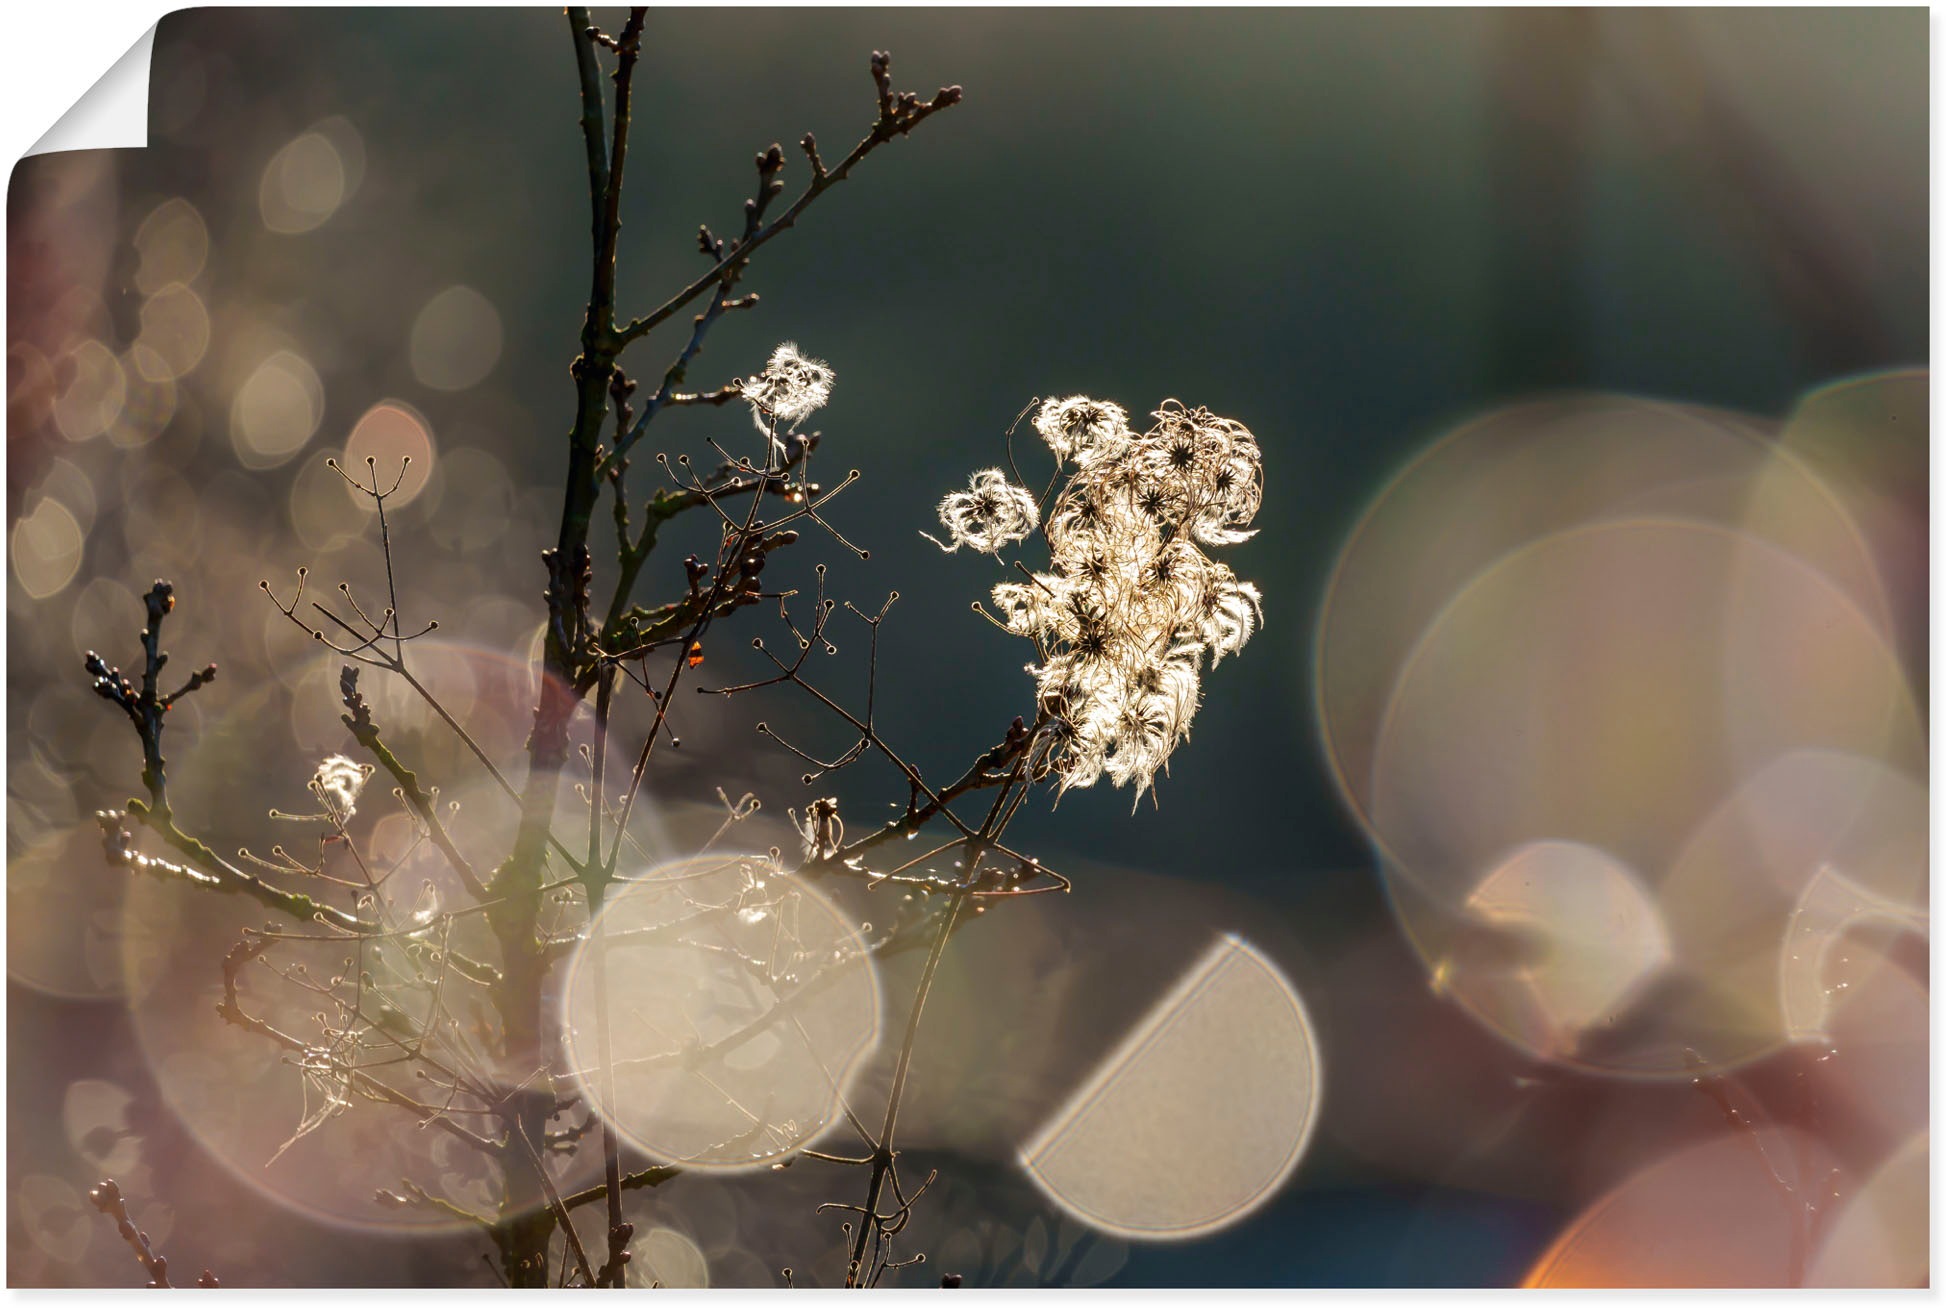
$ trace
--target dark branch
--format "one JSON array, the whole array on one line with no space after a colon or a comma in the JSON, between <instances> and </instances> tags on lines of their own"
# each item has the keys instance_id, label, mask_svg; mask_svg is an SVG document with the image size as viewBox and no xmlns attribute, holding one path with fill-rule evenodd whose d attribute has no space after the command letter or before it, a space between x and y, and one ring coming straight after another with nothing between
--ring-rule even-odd
<instances>
[{"instance_id":1,"label":"dark branch","mask_svg":"<svg viewBox=\"0 0 1946 1308\"><path fill-rule=\"evenodd\" d=\"M150 1288L172 1288L168 1276L168 1262L166 1257L154 1251L147 1234L139 1229L129 1213L117 1183L109 1178L88 1191L88 1197L96 1208L116 1222L118 1231L150 1278ZM219 1288L219 1282L212 1272L205 1268L197 1280L198 1288Z\"/></svg>"},{"instance_id":2,"label":"dark branch","mask_svg":"<svg viewBox=\"0 0 1946 1308\"><path fill-rule=\"evenodd\" d=\"M749 229L745 239L734 244L715 267L652 312L626 325L617 332L618 349L643 337L722 281L733 281L757 250L783 231L789 229L817 197L847 178L851 170L875 149L893 139L908 134L928 117L961 101L964 91L957 85L941 88L931 100L922 102L916 94L890 92L889 55L876 51L872 58L872 74L878 90L878 117L869 132L836 167L824 171L815 160L815 140L805 147L814 159L812 178L804 191L773 223Z\"/></svg>"},{"instance_id":3,"label":"dark branch","mask_svg":"<svg viewBox=\"0 0 1946 1308\"><path fill-rule=\"evenodd\" d=\"M670 1166L653 1166L642 1170L627 1174L621 1178L620 1187L623 1191L657 1187L681 1174L681 1169ZM603 1183L561 1198L564 1209L570 1210L604 1200L607 1195L607 1185Z\"/></svg>"}]
</instances>

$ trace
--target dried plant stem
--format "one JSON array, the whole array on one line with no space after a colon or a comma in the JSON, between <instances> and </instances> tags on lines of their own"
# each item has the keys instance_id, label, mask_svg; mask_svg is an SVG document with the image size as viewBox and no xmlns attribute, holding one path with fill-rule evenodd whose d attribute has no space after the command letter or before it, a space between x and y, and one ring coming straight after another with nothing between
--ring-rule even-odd
<instances>
[{"instance_id":1,"label":"dried plant stem","mask_svg":"<svg viewBox=\"0 0 1946 1308\"><path fill-rule=\"evenodd\" d=\"M618 1188L623 1192L639 1189L654 1188L681 1174L680 1168L659 1164L619 1177ZM610 1185L604 1183L563 1197L563 1207L571 1211L576 1208L605 1200L611 1193Z\"/></svg>"},{"instance_id":2,"label":"dried plant stem","mask_svg":"<svg viewBox=\"0 0 1946 1308\"><path fill-rule=\"evenodd\" d=\"M890 61L882 54L874 54L874 71L880 86L880 116L869 133L834 167L827 170L817 156L815 141L807 136L804 148L812 161L813 177L802 194L773 222L755 231L708 272L652 312L622 328L619 337L624 344L644 336L727 277L732 279L757 249L794 224L806 208L824 192L847 178L854 167L868 154L894 137L903 135L933 113L958 103L963 95L958 85L942 88L930 102L920 103L914 98L894 98L885 69Z\"/></svg>"},{"instance_id":3,"label":"dried plant stem","mask_svg":"<svg viewBox=\"0 0 1946 1308\"><path fill-rule=\"evenodd\" d=\"M342 614L314 600L301 617L306 569L288 603L262 584L285 617L349 662L340 681L347 729L394 783L416 822L412 849L430 841L473 903L444 911L436 942L390 919L381 890L404 856L374 872L346 824L366 767L347 797L312 781L325 813L273 816L329 823L314 866L277 847L245 863L350 889L360 897L353 912L289 891L225 860L173 820L161 736L167 708L215 677L212 664L164 695L159 631L174 597L162 581L148 595L142 676L135 682L88 654L95 690L127 714L142 742L146 797L100 819L110 860L138 871L252 898L317 931L249 931L225 959L222 1018L308 1060L303 1073L329 1091L322 1109L308 1113L293 1142L359 1097L391 1104L492 1158L502 1181L498 1212L465 1216L486 1226L500 1256L496 1274L514 1289L549 1286L552 1232L560 1227L576 1276L590 1285L621 1286L634 1227L624 1219L623 1194L676 1176L667 1166L623 1174L616 1130L602 1119L603 1184L563 1198L543 1165L548 1151L571 1152L592 1129L593 1119L550 1136L546 1125L572 1104L553 1088L560 1052L544 1010L549 971L577 941L543 911L579 885L588 909L597 1052L595 1082L612 1102L615 1072L604 970L611 943L603 919L630 821L675 691L716 620L763 599L785 599L759 582L769 552L796 542L798 517L831 529L817 511L859 475L826 492L803 475L817 434L794 435L784 450L774 421L763 460L733 459L703 478L687 473L645 502L640 534L631 534L624 455L667 408L724 404L745 394L740 380L705 390L681 390L715 323L758 300L735 290L754 255L871 152L961 99L956 86L927 99L892 90L887 55L872 55L877 112L866 138L829 170L808 135L801 142L812 178L779 217L765 219L784 188L779 145L757 155L758 186L737 239L700 238L712 269L648 315L618 326L615 289L632 90L648 10L635 6L617 35L597 30L586 7L569 7L589 190L589 291L572 374L575 391L558 535L542 556L548 575L541 678L518 786L407 665L406 645L437 628L403 632L387 505L405 477L382 490L373 459L368 486L328 460L353 489L373 499L385 569L385 608L362 605L342 583ZM438 786L423 782L383 739L356 684L360 665L395 673L431 708L520 810L507 856L489 870L466 856L438 812ZM617 676L625 673L648 689L647 655L680 638L683 643L617 810L607 806L606 748ZM664 522L706 505L725 527L714 565L690 559L688 594L662 606L638 607L631 598ZM260 962L285 981L325 999L326 1044L310 1044L243 1008L237 988L241 969ZM570 753L569 723L592 691L595 731L585 857L562 842L552 826ZM367 965L381 941L400 941L419 983L427 959L439 965L424 1019L411 1013L404 1038L375 1021L404 1012L383 994L367 994ZM709 298L638 414L619 356L689 303ZM444 991L447 969L485 988L498 1020L497 1060L490 1066L462 1042ZM356 941L350 996L263 958L276 943ZM594 620L589 532L605 483L614 496L618 567L602 621ZM483 916L500 950L498 969L450 950L452 923L474 913ZM608 1255L597 1272L569 1217L573 1207L605 1200ZM886 752L914 789L914 826L940 816L973 837L942 797L926 790L915 769ZM405 1093L373 1073L406 1063L448 1097ZM181 864L137 853L129 829L139 822L185 858ZM345 880L325 870L325 841L350 852L362 881ZM961 902L985 893L969 880L927 962L927 986ZM381 1191L381 1201L438 1206L410 1180L404 1197ZM765 497L782 496L792 507L765 524ZM903 1087L923 984L896 1082ZM604 90L602 50L613 54L611 103ZM739 522L723 506L746 493L751 502ZM868 707L857 752L875 743ZM616 420L612 449L601 444L611 411ZM881 1175L900 1185L888 1154ZM966 790L998 783L983 773Z\"/></svg>"},{"instance_id":4,"label":"dried plant stem","mask_svg":"<svg viewBox=\"0 0 1946 1308\"><path fill-rule=\"evenodd\" d=\"M574 1256L576 1268L586 1286L593 1287L598 1283L576 1228L556 1188L547 1173L544 1163L530 1138L522 1135L519 1142L546 1202L549 1215L561 1230L569 1250Z\"/></svg>"},{"instance_id":5,"label":"dried plant stem","mask_svg":"<svg viewBox=\"0 0 1946 1308\"><path fill-rule=\"evenodd\" d=\"M260 957L274 943L272 939L251 933L230 950L223 963L224 996L216 1011L223 1020L264 1037L288 1051L301 1055L313 1048L309 1043L277 1028L241 1008L238 983L242 969ZM347 1079L362 1093L409 1110L455 1139L484 1154L500 1158L505 1152L498 1143L455 1123L443 1110L414 1099L358 1068L346 1068Z\"/></svg>"},{"instance_id":6,"label":"dried plant stem","mask_svg":"<svg viewBox=\"0 0 1946 1308\"><path fill-rule=\"evenodd\" d=\"M480 901L487 898L486 888L471 864L460 851L434 809L432 798L421 786L415 773L400 762L373 730L368 737L359 733L359 740L397 784L408 805L425 825L430 841L440 852L470 894Z\"/></svg>"},{"instance_id":7,"label":"dried plant stem","mask_svg":"<svg viewBox=\"0 0 1946 1308\"><path fill-rule=\"evenodd\" d=\"M168 1259L154 1250L146 1233L140 1230L129 1213L117 1183L112 1179L101 1182L89 1191L88 1197L97 1209L116 1223L118 1231L150 1279L150 1288L173 1288L168 1276ZM204 1269L196 1283L199 1288L220 1288L219 1281L211 1271Z\"/></svg>"},{"instance_id":8,"label":"dried plant stem","mask_svg":"<svg viewBox=\"0 0 1946 1308\"><path fill-rule=\"evenodd\" d=\"M913 1200L905 1200L889 1219L877 1211L888 1176L897 1189L895 1135L925 1005L942 958L966 901L979 881L980 863L990 844L999 838L1025 798L1022 779L1029 775L1028 764L1033 751L1031 737L1021 748L978 833L968 840L962 886L952 892L918 979L889 1088L884 1120L872 1157L872 1172L847 1268L846 1288L875 1285L891 1259L886 1243L902 1226ZM874 1242L874 1266L866 1268L867 1241Z\"/></svg>"},{"instance_id":9,"label":"dried plant stem","mask_svg":"<svg viewBox=\"0 0 1946 1308\"><path fill-rule=\"evenodd\" d=\"M607 927L604 910L609 877L595 870L604 868L601 843L607 736L616 672L611 666L601 671L597 688L590 794L589 839L584 878L590 917L588 931L591 953L587 964L595 971L594 1015L597 1055L596 1073L604 1104L614 1104L616 1095L612 1048L610 1007L607 980ZM601 1140L607 1203L608 1254L594 1284L603 1288L624 1288L628 1246L633 1230L623 1217L619 1138L610 1117L601 1115ZM618 829L615 843L619 847L623 833Z\"/></svg>"},{"instance_id":10,"label":"dried plant stem","mask_svg":"<svg viewBox=\"0 0 1946 1308\"><path fill-rule=\"evenodd\" d=\"M551 1094L526 1080L548 1065L541 1000L548 963L540 938L539 910L555 800L568 752L567 724L578 699L574 691L586 614L587 540L600 485L595 472L600 434L607 415L614 353L607 345L612 331L617 233L613 219L619 200L622 158L610 161L602 130L604 115L592 26L587 8L566 10L580 75L583 132L589 167L592 254L589 299L581 337L582 351L573 368L577 396L558 541L546 557L549 571L542 682L528 746L528 773L521 797L522 817L511 853L494 875L490 890L503 901L489 916L503 951L503 982L494 991L508 1071L527 1088L515 1091L508 1123L510 1133L524 1140L541 1140L552 1108ZM544 1174L522 1158L503 1165L505 1274L514 1287L544 1288L548 1283L548 1240L557 1218L543 1203ZM627 98L618 96L614 118L615 140L625 148L629 108ZM637 8L628 22L637 36L646 11ZM632 41L620 57L631 66L636 55Z\"/></svg>"},{"instance_id":11,"label":"dried plant stem","mask_svg":"<svg viewBox=\"0 0 1946 1308\"><path fill-rule=\"evenodd\" d=\"M868 1238L879 1230L878 1205L895 1157L893 1140L925 1003L946 947L967 895L964 890L952 894L921 972L907 1020L904 1036L896 1061L883 1124L872 1157L872 1169L863 1211L847 1268L846 1288L859 1286Z\"/></svg>"},{"instance_id":12,"label":"dried plant stem","mask_svg":"<svg viewBox=\"0 0 1946 1308\"><path fill-rule=\"evenodd\" d=\"M686 650L696 649L710 625L727 579L733 574L731 563L742 557L745 548L754 535L762 507L762 496L753 496L746 518L740 527L726 534L720 560L700 613L684 638L682 648ZM626 830L633 807L639 795L656 744L666 726L668 710L684 672L690 665L688 658L680 657L674 660L669 678L657 702L657 710L639 755L633 767L617 820L618 831ZM608 857L607 873L611 878L620 849L619 839Z\"/></svg>"}]
</instances>

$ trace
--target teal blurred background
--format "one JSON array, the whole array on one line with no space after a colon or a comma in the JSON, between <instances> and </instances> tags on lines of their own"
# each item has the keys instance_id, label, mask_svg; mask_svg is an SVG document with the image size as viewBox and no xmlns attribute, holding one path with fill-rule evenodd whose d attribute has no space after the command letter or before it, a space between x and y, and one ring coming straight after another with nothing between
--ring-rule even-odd
<instances>
[{"instance_id":1,"label":"teal blurred background","mask_svg":"<svg viewBox=\"0 0 1946 1308\"><path fill-rule=\"evenodd\" d=\"M1312 635L1333 557L1362 509L1416 449L1470 416L1542 390L1621 391L1781 418L1799 395L1838 377L1928 360L1928 19L1923 9L1555 10L655 10L637 83L620 278L622 309L641 312L705 269L693 232L736 229L755 150L782 141L794 190L806 129L832 160L870 121L869 52L889 49L900 88L963 84L966 102L873 157L756 260L746 284L763 302L715 329L690 383L709 387L758 368L777 340L795 340L838 371L820 459L865 473L835 516L871 561L820 544L837 592L873 609L887 589L903 595L882 637L878 720L932 771L955 771L1031 703L1018 647L967 610L998 577L990 559L942 555L921 540L939 495L1000 458L1005 427L1032 397L1085 391L1143 414L1171 396L1245 422L1264 448L1262 534L1225 558L1265 592L1266 625L1250 647L1209 677L1196 731L1152 807L1089 791L1024 816L1014 831L1107 913L1138 914L1151 877L1198 895L1212 929L1249 929L1304 994L1326 1050L1326 1117L1297 1176L1271 1207L1210 1243L1132 1249L1111 1284L1490 1284L1517 1281L1589 1185L1531 1157L1569 1139L1589 1105L1664 1124L1674 1091L1609 1083L1574 1086L1498 1138L1461 1114L1418 1166L1372 1156L1334 1131L1334 1072L1435 1007L1328 776L1312 704ZM194 10L165 18L156 42L149 150L23 163L8 194L15 218L72 201L94 217L10 246L9 512L18 521L68 468L98 491L79 570L47 597L9 585L11 764L9 855L127 792L133 755L59 746L107 713L86 698L76 645L99 602L125 643L119 594L86 590L99 577L137 590L165 570L207 627L180 657L237 667L226 694L273 676L255 583L316 559L289 527L300 476L381 398L415 405L441 454L478 450L500 474L490 506L429 497L398 526L409 606L516 655L540 614L538 546L551 532L585 278L587 217L571 51L558 10ZM168 420L135 440L74 439L50 416L73 339L128 340L140 330L131 234L156 205L180 195L206 223L209 341L176 383ZM76 1077L112 1079L145 1105L155 1155L216 1214L249 1206L154 1104L122 1009L10 976L10 1170L86 1185L89 1155L38 1129ZM385 1283L482 1274L462 1239L423 1249L322 1235L285 1213L253 1212L261 1253L239 1281ZM300 458L241 472L227 433L233 394L271 336L306 355L323 383L322 414ZM324 222L298 235L265 230L262 171L285 143L331 117L352 128L363 168ZM431 296L468 285L495 308L503 340L490 373L459 391L424 386L409 359L413 322ZM103 1230L83 1255L27 1231L18 1190L10 1208L12 1283L119 1283L129 1270ZM1520 1073L1516 1057L1455 1016L1421 1075L1496 1084ZM672 452L748 436L738 410L671 412L651 434ZM947 1164L1018 1226L1036 1210L1015 1175L969 1157ZM122 530L120 507L177 478L194 493L163 529ZM1166 984L1180 958L1089 955L1084 932L1071 966ZM154 542L208 522L233 534L158 564ZM651 386L685 321L639 347L632 372ZM472 508L509 524L482 549L454 526ZM648 587L674 594L685 543L671 541ZM791 774L704 741L757 785ZM657 780L705 799L718 777L701 767ZM816 720L781 703L763 712L818 740ZM176 1239L195 1243L194 1202L177 1199ZM851 777L861 811L890 797Z\"/></svg>"}]
</instances>

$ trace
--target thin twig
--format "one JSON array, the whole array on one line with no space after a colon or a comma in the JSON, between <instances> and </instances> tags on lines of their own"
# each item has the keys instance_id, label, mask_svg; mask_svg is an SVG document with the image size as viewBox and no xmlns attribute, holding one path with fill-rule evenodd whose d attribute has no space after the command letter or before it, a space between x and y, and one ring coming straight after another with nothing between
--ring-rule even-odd
<instances>
[{"instance_id":1,"label":"thin twig","mask_svg":"<svg viewBox=\"0 0 1946 1308\"><path fill-rule=\"evenodd\" d=\"M150 1278L150 1288L170 1288L167 1258L154 1250L147 1234L139 1229L130 1215L117 1183L107 1178L89 1190L88 1197L96 1208L116 1222L118 1231ZM206 1268L198 1278L197 1285L201 1288L220 1288L218 1279Z\"/></svg>"},{"instance_id":2,"label":"thin twig","mask_svg":"<svg viewBox=\"0 0 1946 1308\"><path fill-rule=\"evenodd\" d=\"M898 136L905 135L931 115L960 102L964 94L958 85L941 88L930 101L922 103L910 93L892 94L889 84L889 55L875 51L872 60L873 77L878 87L879 116L866 136L834 167L826 170L817 158L814 139L807 148L813 163L813 174L804 191L776 220L758 230L727 253L716 266L653 311L627 324L616 334L622 347L644 336L727 277L733 277L761 247L789 228L818 197L847 178L853 168L875 149Z\"/></svg>"}]
</instances>

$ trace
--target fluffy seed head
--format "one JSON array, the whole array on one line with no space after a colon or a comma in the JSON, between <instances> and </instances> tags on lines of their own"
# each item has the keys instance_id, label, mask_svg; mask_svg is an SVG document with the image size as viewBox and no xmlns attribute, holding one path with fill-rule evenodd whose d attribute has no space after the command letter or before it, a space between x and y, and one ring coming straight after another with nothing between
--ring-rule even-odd
<instances>
[{"instance_id":1,"label":"fluffy seed head","mask_svg":"<svg viewBox=\"0 0 1946 1308\"><path fill-rule=\"evenodd\" d=\"M995 553L1005 546L1023 540L1040 524L1040 514L1032 493L1009 482L1001 469L988 469L973 474L967 491L951 492L939 503L939 517L953 543L941 547L952 553L963 545L981 553Z\"/></svg>"},{"instance_id":2,"label":"fluffy seed head","mask_svg":"<svg viewBox=\"0 0 1946 1308\"><path fill-rule=\"evenodd\" d=\"M1044 532L1050 555L1047 570L993 588L997 618L1011 633L1037 641L1042 661L1028 665L1043 710L1056 721L1064 744L1056 763L1062 789L1089 786L1102 777L1143 794L1188 732L1200 700L1202 667L1240 650L1262 622L1261 593L1203 550L1248 539L1262 499L1261 455L1254 437L1243 424L1170 400L1157 409L1149 431L1132 433L1122 407L1081 395L1044 403L1033 425L1057 456L1074 466L1048 514ZM990 553L1027 536L1039 522L1032 498L994 469L975 475L972 490L947 496L940 513L954 541Z\"/></svg>"},{"instance_id":3,"label":"fluffy seed head","mask_svg":"<svg viewBox=\"0 0 1946 1308\"><path fill-rule=\"evenodd\" d=\"M1079 463L1115 458L1126 448L1131 438L1126 411L1119 405L1078 395L1044 402L1033 422L1034 427L1058 458Z\"/></svg>"},{"instance_id":4,"label":"fluffy seed head","mask_svg":"<svg viewBox=\"0 0 1946 1308\"><path fill-rule=\"evenodd\" d=\"M355 811L355 804L372 772L372 768L340 755L331 755L320 764L311 781L311 787L341 821L349 819Z\"/></svg>"},{"instance_id":5,"label":"fluffy seed head","mask_svg":"<svg viewBox=\"0 0 1946 1308\"><path fill-rule=\"evenodd\" d=\"M802 354L794 343L786 342L777 347L763 372L743 383L742 394L752 404L756 422L760 430L769 433L772 420L783 426L793 425L827 404L836 376L828 364Z\"/></svg>"}]
</instances>

